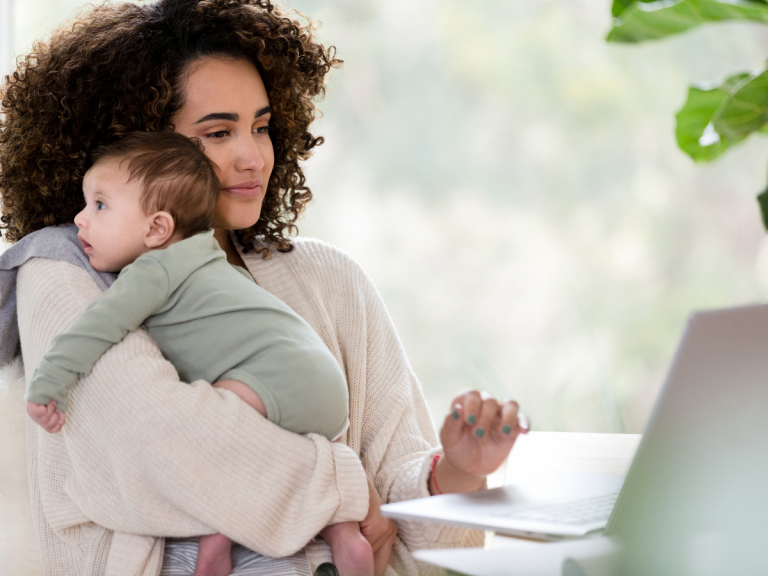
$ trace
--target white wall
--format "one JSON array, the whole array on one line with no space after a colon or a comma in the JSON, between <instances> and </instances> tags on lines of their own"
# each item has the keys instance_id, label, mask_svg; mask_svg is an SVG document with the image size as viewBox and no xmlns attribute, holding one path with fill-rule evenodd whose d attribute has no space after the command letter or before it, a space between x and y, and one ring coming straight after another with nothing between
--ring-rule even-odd
<instances>
[{"instance_id":1,"label":"white wall","mask_svg":"<svg viewBox=\"0 0 768 576\"><path fill-rule=\"evenodd\" d=\"M9 71L13 57L13 45L14 40L13 31L13 8L14 0L0 0L0 75L4 75Z\"/></svg>"}]
</instances>

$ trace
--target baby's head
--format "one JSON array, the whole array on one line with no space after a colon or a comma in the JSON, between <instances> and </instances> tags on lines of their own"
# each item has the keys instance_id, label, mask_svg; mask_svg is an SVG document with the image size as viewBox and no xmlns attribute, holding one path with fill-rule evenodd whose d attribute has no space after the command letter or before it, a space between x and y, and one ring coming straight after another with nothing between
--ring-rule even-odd
<instances>
[{"instance_id":1,"label":"baby's head","mask_svg":"<svg viewBox=\"0 0 768 576\"><path fill-rule=\"evenodd\" d=\"M117 272L149 250L162 248L212 227L215 207L220 188L214 165L194 141L173 132L134 132L111 144L98 148L92 155L93 165L84 175L83 185L86 207L74 218L79 230L78 236L95 270Z\"/></svg>"}]
</instances>

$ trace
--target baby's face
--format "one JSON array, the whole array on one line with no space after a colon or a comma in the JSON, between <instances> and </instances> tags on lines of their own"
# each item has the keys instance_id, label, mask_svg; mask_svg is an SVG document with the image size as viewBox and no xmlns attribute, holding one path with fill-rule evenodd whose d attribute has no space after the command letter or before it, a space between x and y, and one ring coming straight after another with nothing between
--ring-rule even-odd
<instances>
[{"instance_id":1,"label":"baby's face","mask_svg":"<svg viewBox=\"0 0 768 576\"><path fill-rule=\"evenodd\" d=\"M140 206L140 200L143 189L142 181L137 178L128 183L127 160L121 168L119 158L109 158L98 162L86 172L83 182L83 190L87 206L73 220L79 229L78 235L93 268L100 271L117 272L149 250L143 242L149 229L150 219L144 214Z\"/></svg>"}]
</instances>

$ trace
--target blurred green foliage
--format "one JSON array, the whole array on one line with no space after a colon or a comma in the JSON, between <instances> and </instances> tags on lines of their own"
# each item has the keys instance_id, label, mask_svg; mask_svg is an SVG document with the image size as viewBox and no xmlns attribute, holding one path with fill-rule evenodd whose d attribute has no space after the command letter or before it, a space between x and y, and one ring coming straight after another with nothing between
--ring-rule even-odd
<instances>
[{"instance_id":1,"label":"blurred green foliage","mask_svg":"<svg viewBox=\"0 0 768 576\"><path fill-rule=\"evenodd\" d=\"M747 20L768 23L768 4L763 0L614 0L612 6L612 14L616 20L607 37L608 41L630 43L656 39L683 32L701 24L729 20Z\"/></svg>"},{"instance_id":2,"label":"blurred green foliage","mask_svg":"<svg viewBox=\"0 0 768 576\"><path fill-rule=\"evenodd\" d=\"M733 87L750 75L742 73L727 79L722 85L709 89L690 87L687 102L677 115L676 135L679 147L695 160L708 161L713 159L720 155L730 146L741 141L744 137L737 137L734 142L725 137L720 137L707 145L700 144L700 140L715 114L727 98L730 91Z\"/></svg>"},{"instance_id":3,"label":"blurred green foliage","mask_svg":"<svg viewBox=\"0 0 768 576\"><path fill-rule=\"evenodd\" d=\"M697 161L711 161L731 146L743 141L750 133L766 131L768 123L768 72L764 68L752 73L742 73L728 78L718 86L705 89L694 86L690 88L687 102L677 115L677 138L680 148ZM637 42L661 38L688 30L702 24L730 20L754 21L768 24L768 4L763 0L698 0L656 1L614 0L612 5L613 25L607 37L608 42ZM768 197L765 192L758 197L764 226L768 230Z\"/></svg>"}]
</instances>

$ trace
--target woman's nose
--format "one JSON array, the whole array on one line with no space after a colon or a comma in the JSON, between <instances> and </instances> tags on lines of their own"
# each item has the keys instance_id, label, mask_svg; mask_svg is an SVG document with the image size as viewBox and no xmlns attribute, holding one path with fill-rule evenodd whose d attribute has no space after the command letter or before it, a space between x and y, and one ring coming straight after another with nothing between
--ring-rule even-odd
<instances>
[{"instance_id":1,"label":"woman's nose","mask_svg":"<svg viewBox=\"0 0 768 576\"><path fill-rule=\"evenodd\" d=\"M265 164L265 160L264 156L265 152L262 148L263 144L258 143L252 138L245 138L239 148L237 161L235 167L239 171L253 170L257 172L262 170Z\"/></svg>"}]
</instances>

